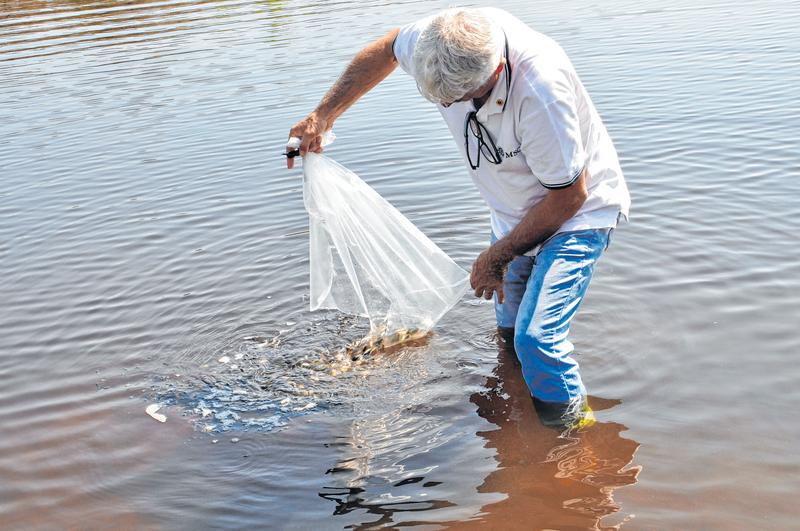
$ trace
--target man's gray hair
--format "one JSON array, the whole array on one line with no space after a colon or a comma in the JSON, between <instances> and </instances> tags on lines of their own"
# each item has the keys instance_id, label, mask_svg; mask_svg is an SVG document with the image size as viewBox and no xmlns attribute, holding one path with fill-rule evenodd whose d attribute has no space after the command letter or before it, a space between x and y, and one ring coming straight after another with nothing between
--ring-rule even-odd
<instances>
[{"instance_id":1,"label":"man's gray hair","mask_svg":"<svg viewBox=\"0 0 800 531\"><path fill-rule=\"evenodd\" d=\"M415 79L423 96L433 102L452 102L460 99L467 93L477 89L488 80L500 62L503 40L502 31L477 9L454 8L445 10L435 17L420 34L416 43L412 59Z\"/></svg>"}]
</instances>

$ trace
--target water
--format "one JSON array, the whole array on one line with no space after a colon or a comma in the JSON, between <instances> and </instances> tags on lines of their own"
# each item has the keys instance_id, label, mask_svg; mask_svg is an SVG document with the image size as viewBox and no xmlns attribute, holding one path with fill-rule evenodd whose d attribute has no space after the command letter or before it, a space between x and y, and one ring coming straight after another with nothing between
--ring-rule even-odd
<instances>
[{"instance_id":1,"label":"water","mask_svg":"<svg viewBox=\"0 0 800 531\"><path fill-rule=\"evenodd\" d=\"M286 172L281 152L288 128L313 107L360 44L448 2L127 2L7 1L0 8L0 377L0 527L14 529L67 527L336 529L385 527L470 528L790 529L795 526L793 499L800 486L797 366L800 271L798 180L800 45L797 2L538 2L510 1L501 6L558 40L567 49L615 140L633 196L632 223L617 231L572 331L599 423L564 439L538 424L513 361L494 343L492 307L467 297L447 316L427 343L380 356L335 376L303 366L363 335L365 323L333 314L307 312L307 219L301 202L299 172ZM488 212L467 178L445 126L404 74L397 72L339 119L330 156L358 172L466 269L488 240ZM150 403L162 403L163 425L144 414Z\"/></svg>"}]
</instances>

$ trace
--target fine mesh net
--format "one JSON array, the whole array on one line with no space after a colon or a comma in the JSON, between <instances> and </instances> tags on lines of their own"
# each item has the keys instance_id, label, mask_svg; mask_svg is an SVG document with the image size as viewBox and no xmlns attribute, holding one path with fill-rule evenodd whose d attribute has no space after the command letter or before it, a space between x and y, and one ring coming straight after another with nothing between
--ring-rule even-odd
<instances>
[{"instance_id":1,"label":"fine mesh net","mask_svg":"<svg viewBox=\"0 0 800 531\"><path fill-rule=\"evenodd\" d=\"M309 153L303 159L304 187L304 201L310 220L310 310L331 309L367 317L370 321L372 333L383 335L401 330L429 330L461 297L467 288L468 274L406 218L354 173L323 155Z\"/></svg>"}]
</instances>

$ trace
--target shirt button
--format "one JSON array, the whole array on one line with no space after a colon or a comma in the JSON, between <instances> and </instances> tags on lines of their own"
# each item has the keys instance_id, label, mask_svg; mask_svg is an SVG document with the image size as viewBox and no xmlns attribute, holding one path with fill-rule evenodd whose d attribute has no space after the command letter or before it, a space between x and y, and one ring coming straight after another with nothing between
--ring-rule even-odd
<instances>
[{"instance_id":1,"label":"shirt button","mask_svg":"<svg viewBox=\"0 0 800 531\"><path fill-rule=\"evenodd\" d=\"M504 102L503 99L498 98L496 101L496 103L498 106L502 106Z\"/></svg>"}]
</instances>

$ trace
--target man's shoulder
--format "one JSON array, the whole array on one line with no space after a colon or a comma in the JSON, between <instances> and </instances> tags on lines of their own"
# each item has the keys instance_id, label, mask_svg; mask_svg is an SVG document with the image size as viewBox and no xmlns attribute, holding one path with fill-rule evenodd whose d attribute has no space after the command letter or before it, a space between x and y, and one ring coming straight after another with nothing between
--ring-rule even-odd
<instances>
[{"instance_id":1,"label":"man's shoulder","mask_svg":"<svg viewBox=\"0 0 800 531\"><path fill-rule=\"evenodd\" d=\"M436 13L406 24L400 27L392 46L392 50L399 64L404 71L412 75L412 66L411 62L416 42L421 32L429 25L431 21L436 15Z\"/></svg>"},{"instance_id":2,"label":"man's shoulder","mask_svg":"<svg viewBox=\"0 0 800 531\"><path fill-rule=\"evenodd\" d=\"M542 98L545 104L549 101L548 93L555 89L573 87L576 76L574 68L568 56L561 46L552 38L531 28L518 20L516 22L524 28L506 33L509 46L509 60L513 71L512 78L512 89L519 95L525 94L537 98Z\"/></svg>"}]
</instances>

